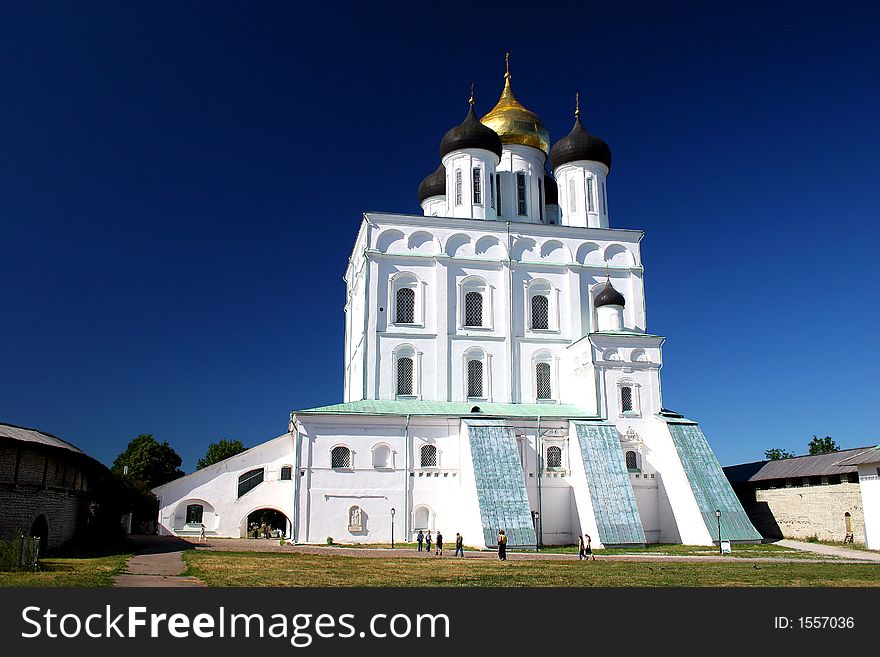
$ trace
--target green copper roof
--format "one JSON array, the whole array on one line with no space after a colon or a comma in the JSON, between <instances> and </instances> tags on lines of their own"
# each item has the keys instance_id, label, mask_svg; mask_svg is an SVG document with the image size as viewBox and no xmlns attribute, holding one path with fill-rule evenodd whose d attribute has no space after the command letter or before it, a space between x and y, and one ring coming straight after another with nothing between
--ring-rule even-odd
<instances>
[{"instance_id":1,"label":"green copper roof","mask_svg":"<svg viewBox=\"0 0 880 657\"><path fill-rule=\"evenodd\" d=\"M507 403L426 401L420 400L362 400L352 402L336 404L295 411L296 414L328 414L345 415L350 414L373 415L401 415L475 416L522 417L595 418L594 414L579 406L568 404L531 404ZM479 413L471 412L474 406L481 408Z\"/></svg>"}]
</instances>

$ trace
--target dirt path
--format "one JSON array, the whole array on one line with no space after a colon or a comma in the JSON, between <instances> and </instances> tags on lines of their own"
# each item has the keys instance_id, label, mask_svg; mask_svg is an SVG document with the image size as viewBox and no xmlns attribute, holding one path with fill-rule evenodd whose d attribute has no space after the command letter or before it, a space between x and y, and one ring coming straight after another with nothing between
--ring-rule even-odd
<instances>
[{"instance_id":1,"label":"dirt path","mask_svg":"<svg viewBox=\"0 0 880 657\"><path fill-rule=\"evenodd\" d=\"M173 537L146 536L131 538L142 548L128 561L125 573L119 575L114 578L114 586L119 587L205 587L205 583L196 578L181 575L186 568L183 558L183 550L192 548L190 543Z\"/></svg>"},{"instance_id":2,"label":"dirt path","mask_svg":"<svg viewBox=\"0 0 880 657\"><path fill-rule=\"evenodd\" d=\"M802 551L809 552L825 556L844 558L850 560L864 561L880 563L880 552L869 552L848 548L784 539L775 544L785 547Z\"/></svg>"}]
</instances>

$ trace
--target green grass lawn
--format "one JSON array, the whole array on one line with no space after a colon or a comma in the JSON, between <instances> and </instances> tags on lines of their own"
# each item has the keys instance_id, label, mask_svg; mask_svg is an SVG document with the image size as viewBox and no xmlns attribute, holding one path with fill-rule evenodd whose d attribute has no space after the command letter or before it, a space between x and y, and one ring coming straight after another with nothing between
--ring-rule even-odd
<instances>
[{"instance_id":1,"label":"green grass lawn","mask_svg":"<svg viewBox=\"0 0 880 657\"><path fill-rule=\"evenodd\" d=\"M119 554L107 556L74 558L76 557L51 557L40 560L41 571L33 572L24 572L8 571L0 572L0 587L105 587L112 586L114 576L123 570L130 554Z\"/></svg>"},{"instance_id":2,"label":"green grass lawn","mask_svg":"<svg viewBox=\"0 0 880 657\"><path fill-rule=\"evenodd\" d=\"M356 587L414 587L431 586L454 587L551 586L574 587L603 586L685 586L689 587L760 586L880 586L880 564L816 563L750 563L732 560L728 562L640 562L599 561L583 563L576 561L513 561L501 562L485 559L420 559L387 557L366 558L340 555L288 554L240 552L188 551L183 556L189 567L186 574L200 578L210 586Z\"/></svg>"}]
</instances>

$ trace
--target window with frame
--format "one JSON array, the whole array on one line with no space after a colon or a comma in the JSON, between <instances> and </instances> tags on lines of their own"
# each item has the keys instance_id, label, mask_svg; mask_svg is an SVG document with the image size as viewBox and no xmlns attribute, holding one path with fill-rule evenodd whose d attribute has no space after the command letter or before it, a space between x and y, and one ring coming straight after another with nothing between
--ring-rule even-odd
<instances>
[{"instance_id":1,"label":"window with frame","mask_svg":"<svg viewBox=\"0 0 880 657\"><path fill-rule=\"evenodd\" d=\"M436 446L432 445L423 445L420 450L420 467L424 468L431 467L438 467L438 452Z\"/></svg>"},{"instance_id":2,"label":"window with frame","mask_svg":"<svg viewBox=\"0 0 880 657\"><path fill-rule=\"evenodd\" d=\"M247 472L239 476L238 481L238 496L239 498L251 491L263 482L265 473L263 468L259 468Z\"/></svg>"},{"instance_id":3,"label":"window with frame","mask_svg":"<svg viewBox=\"0 0 880 657\"><path fill-rule=\"evenodd\" d=\"M473 204L478 205L482 205L482 194L481 173L481 169L478 167L474 167L472 172L473 192Z\"/></svg>"},{"instance_id":4,"label":"window with frame","mask_svg":"<svg viewBox=\"0 0 880 657\"><path fill-rule=\"evenodd\" d=\"M483 389L483 364L482 360L472 359L467 361L467 396L470 398L481 398L484 396Z\"/></svg>"},{"instance_id":5,"label":"window with frame","mask_svg":"<svg viewBox=\"0 0 880 657\"><path fill-rule=\"evenodd\" d=\"M601 185L602 199L602 206L601 210L607 213L607 202L606 187L604 181Z\"/></svg>"},{"instance_id":6,"label":"window with frame","mask_svg":"<svg viewBox=\"0 0 880 657\"><path fill-rule=\"evenodd\" d=\"M411 324L415 323L415 290L410 287L401 287L396 292L396 311L395 322L402 324Z\"/></svg>"},{"instance_id":7,"label":"window with frame","mask_svg":"<svg viewBox=\"0 0 880 657\"><path fill-rule=\"evenodd\" d=\"M538 182L538 195L539 215L539 219L542 223L544 220L544 201L543 186L543 182L539 177Z\"/></svg>"},{"instance_id":8,"label":"window with frame","mask_svg":"<svg viewBox=\"0 0 880 657\"><path fill-rule=\"evenodd\" d=\"M399 357L397 360L397 384L396 395L410 396L414 394L414 362L412 358L408 357Z\"/></svg>"},{"instance_id":9,"label":"window with frame","mask_svg":"<svg viewBox=\"0 0 880 657\"><path fill-rule=\"evenodd\" d=\"M569 199L569 211L572 213L576 212L576 188L574 179L569 179L569 191L568 195Z\"/></svg>"},{"instance_id":10,"label":"window with frame","mask_svg":"<svg viewBox=\"0 0 880 657\"><path fill-rule=\"evenodd\" d=\"M621 386L620 392L621 408L622 412L631 412L634 410L633 405L633 390L631 386Z\"/></svg>"},{"instance_id":11,"label":"window with frame","mask_svg":"<svg viewBox=\"0 0 880 657\"><path fill-rule=\"evenodd\" d=\"M280 480L292 480L292 466L282 466L280 474Z\"/></svg>"},{"instance_id":12,"label":"window with frame","mask_svg":"<svg viewBox=\"0 0 880 657\"><path fill-rule=\"evenodd\" d=\"M547 448L547 468L562 468L562 451L560 447L556 446L551 446Z\"/></svg>"},{"instance_id":13,"label":"window with frame","mask_svg":"<svg viewBox=\"0 0 880 657\"><path fill-rule=\"evenodd\" d=\"M525 172L517 172L516 177L517 201L517 214L520 216L527 216L526 184Z\"/></svg>"},{"instance_id":14,"label":"window with frame","mask_svg":"<svg viewBox=\"0 0 880 657\"><path fill-rule=\"evenodd\" d=\"M536 294L531 297L531 329L549 329L549 296L542 294Z\"/></svg>"},{"instance_id":15,"label":"window with frame","mask_svg":"<svg viewBox=\"0 0 880 657\"><path fill-rule=\"evenodd\" d=\"M635 451L630 450L625 452L625 456L626 466L628 470L638 470L638 464L637 455Z\"/></svg>"},{"instance_id":16,"label":"window with frame","mask_svg":"<svg viewBox=\"0 0 880 657\"><path fill-rule=\"evenodd\" d=\"M331 452L331 468L336 469L343 469L352 467L351 451L346 446L336 446Z\"/></svg>"},{"instance_id":17,"label":"window with frame","mask_svg":"<svg viewBox=\"0 0 880 657\"><path fill-rule=\"evenodd\" d=\"M497 197L497 213L500 215L502 212L502 191L501 174L496 172L495 178Z\"/></svg>"},{"instance_id":18,"label":"window with frame","mask_svg":"<svg viewBox=\"0 0 880 657\"><path fill-rule=\"evenodd\" d=\"M483 327L483 297L482 293L475 291L470 291L465 294L465 312L464 325L470 327Z\"/></svg>"},{"instance_id":19,"label":"window with frame","mask_svg":"<svg viewBox=\"0 0 880 657\"><path fill-rule=\"evenodd\" d=\"M491 172L488 177L488 185L490 192L490 204L493 209L496 207L496 186L493 182Z\"/></svg>"},{"instance_id":20,"label":"window with frame","mask_svg":"<svg viewBox=\"0 0 880 657\"><path fill-rule=\"evenodd\" d=\"M462 204L462 174L460 169L456 169L455 174L455 205L458 206Z\"/></svg>"},{"instance_id":21,"label":"window with frame","mask_svg":"<svg viewBox=\"0 0 880 657\"><path fill-rule=\"evenodd\" d=\"M186 507L186 524L202 524L203 520L203 513L204 509L202 504L193 504Z\"/></svg>"},{"instance_id":22,"label":"window with frame","mask_svg":"<svg viewBox=\"0 0 880 657\"><path fill-rule=\"evenodd\" d=\"M552 399L551 380L551 371L550 364L546 362L540 362L535 365L536 387L536 398L539 400L548 400Z\"/></svg>"},{"instance_id":23,"label":"window with frame","mask_svg":"<svg viewBox=\"0 0 880 657\"><path fill-rule=\"evenodd\" d=\"M595 211L594 190L594 183L592 177L587 177L587 197L588 209L591 213Z\"/></svg>"}]
</instances>

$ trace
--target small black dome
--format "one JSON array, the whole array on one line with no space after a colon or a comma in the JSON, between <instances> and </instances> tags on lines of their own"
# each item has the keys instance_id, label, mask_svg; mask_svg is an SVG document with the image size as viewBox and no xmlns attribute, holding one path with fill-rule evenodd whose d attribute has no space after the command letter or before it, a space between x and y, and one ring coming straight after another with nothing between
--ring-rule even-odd
<instances>
[{"instance_id":1,"label":"small black dome","mask_svg":"<svg viewBox=\"0 0 880 657\"><path fill-rule=\"evenodd\" d=\"M609 280L607 280L605 286L596 297L594 302L596 308L608 305L617 305L622 307L625 306L625 298L614 288Z\"/></svg>"},{"instance_id":2,"label":"small black dome","mask_svg":"<svg viewBox=\"0 0 880 657\"><path fill-rule=\"evenodd\" d=\"M441 163L436 170L425 178L420 184L418 189L419 203L422 203L424 200L433 196L445 196L446 192L446 173L444 165Z\"/></svg>"},{"instance_id":3,"label":"small black dome","mask_svg":"<svg viewBox=\"0 0 880 657\"><path fill-rule=\"evenodd\" d=\"M545 205L558 205L558 187L554 178L545 172L544 177L544 183Z\"/></svg>"},{"instance_id":4,"label":"small black dome","mask_svg":"<svg viewBox=\"0 0 880 657\"><path fill-rule=\"evenodd\" d=\"M583 160L596 161L605 164L610 171L611 165L611 152L607 143L586 131L578 116L570 133L565 137L556 142L551 149L550 156L551 170L555 170L560 166L570 162Z\"/></svg>"},{"instance_id":5,"label":"small black dome","mask_svg":"<svg viewBox=\"0 0 880 657\"><path fill-rule=\"evenodd\" d=\"M465 120L457 126L447 131L440 143L440 158L453 151L471 148L477 148L493 152L500 158L502 153L502 141L496 132L482 124L477 118L474 112L473 106L471 106Z\"/></svg>"}]
</instances>

